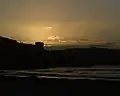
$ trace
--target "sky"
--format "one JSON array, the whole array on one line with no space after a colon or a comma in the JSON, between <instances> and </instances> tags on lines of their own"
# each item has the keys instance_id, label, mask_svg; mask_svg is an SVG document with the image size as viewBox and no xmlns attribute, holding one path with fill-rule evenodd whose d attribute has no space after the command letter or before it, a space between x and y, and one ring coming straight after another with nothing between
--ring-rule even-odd
<instances>
[{"instance_id":1,"label":"sky","mask_svg":"<svg viewBox=\"0 0 120 96\"><path fill-rule=\"evenodd\" d=\"M79 38L83 37L101 39L108 41L113 41L120 40L120 0L0 0L0 35L3 36L12 38L17 40L36 41L45 40L49 37L52 36L56 36L68 38Z\"/></svg>"}]
</instances>

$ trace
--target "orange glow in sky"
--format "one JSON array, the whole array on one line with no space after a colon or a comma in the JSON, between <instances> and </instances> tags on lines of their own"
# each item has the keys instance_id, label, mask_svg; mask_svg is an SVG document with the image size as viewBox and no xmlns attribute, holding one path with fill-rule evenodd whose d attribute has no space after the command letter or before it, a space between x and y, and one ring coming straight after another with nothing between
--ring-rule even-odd
<instances>
[{"instance_id":1,"label":"orange glow in sky","mask_svg":"<svg viewBox=\"0 0 120 96\"><path fill-rule=\"evenodd\" d=\"M101 39L107 41L113 41L120 40L120 0L61 0L11 0L0 0L0 36L11 37L14 39L18 40L35 41L46 40L51 36L56 36L68 38L80 38L81 36L85 36L91 39L97 38L98 40Z\"/></svg>"}]
</instances>

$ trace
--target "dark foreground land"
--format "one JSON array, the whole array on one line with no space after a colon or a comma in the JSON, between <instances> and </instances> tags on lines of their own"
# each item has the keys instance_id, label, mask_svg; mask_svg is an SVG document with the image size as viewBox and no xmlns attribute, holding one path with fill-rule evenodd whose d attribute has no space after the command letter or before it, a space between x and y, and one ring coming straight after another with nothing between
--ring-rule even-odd
<instances>
[{"instance_id":1,"label":"dark foreground land","mask_svg":"<svg viewBox=\"0 0 120 96\"><path fill-rule=\"evenodd\" d=\"M44 49L44 44L41 42L36 42L35 45L29 44L19 43L15 40L10 39L6 38L0 37L0 69L37 69L43 68L66 67L79 67L83 66L88 67L95 65L120 65L120 50L115 49L95 48L78 48L62 50L50 51Z\"/></svg>"},{"instance_id":2,"label":"dark foreground land","mask_svg":"<svg viewBox=\"0 0 120 96\"><path fill-rule=\"evenodd\" d=\"M120 50L107 49L101 48L82 48L76 49L78 48L64 50L52 51L45 50L43 47L44 44L40 42L36 42L36 44L35 45L19 43L17 41L6 38L0 37L0 70L7 69L11 70L16 69L14 70L21 69L39 69L44 68L65 67L88 67L96 65L111 65L113 66L120 65ZM34 77L25 79L21 78L17 78L14 76L2 76L1 74L0 79L0 96L82 96L105 96L114 96L118 95L119 96L120 92L119 90L120 88L120 81L99 80L85 80L87 79L79 80L58 79L39 79Z\"/></svg>"},{"instance_id":3,"label":"dark foreground land","mask_svg":"<svg viewBox=\"0 0 120 96\"><path fill-rule=\"evenodd\" d=\"M34 78L27 80L19 79L15 79L15 77L0 77L0 95L3 96L91 96L89 95L96 96L119 96L120 94L119 90L120 88L120 81L105 81L99 80L95 81L89 80L71 80L61 79L63 80L57 79L59 80L53 79L32 79Z\"/></svg>"}]
</instances>

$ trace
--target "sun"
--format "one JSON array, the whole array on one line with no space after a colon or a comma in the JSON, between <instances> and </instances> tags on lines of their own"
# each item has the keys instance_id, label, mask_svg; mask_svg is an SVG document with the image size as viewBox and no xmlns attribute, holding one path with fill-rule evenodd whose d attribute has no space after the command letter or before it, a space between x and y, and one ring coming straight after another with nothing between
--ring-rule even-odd
<instances>
[{"instance_id":1,"label":"sun","mask_svg":"<svg viewBox=\"0 0 120 96\"><path fill-rule=\"evenodd\" d=\"M47 30L51 30L53 28L51 27L42 27Z\"/></svg>"}]
</instances>

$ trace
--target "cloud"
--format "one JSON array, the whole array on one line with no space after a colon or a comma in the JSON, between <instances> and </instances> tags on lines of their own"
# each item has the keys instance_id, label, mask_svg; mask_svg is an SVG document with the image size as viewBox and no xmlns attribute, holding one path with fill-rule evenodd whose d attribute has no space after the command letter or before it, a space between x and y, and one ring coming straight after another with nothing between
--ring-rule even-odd
<instances>
[{"instance_id":1,"label":"cloud","mask_svg":"<svg viewBox=\"0 0 120 96\"><path fill-rule=\"evenodd\" d=\"M86 37L72 38L68 38L56 36L51 36L47 38L49 39L45 40L48 42L46 43L51 42L65 44L69 44L67 43L72 44L78 44L85 43L98 44L102 44L107 42L101 39L97 39L93 38L89 39Z\"/></svg>"}]
</instances>

